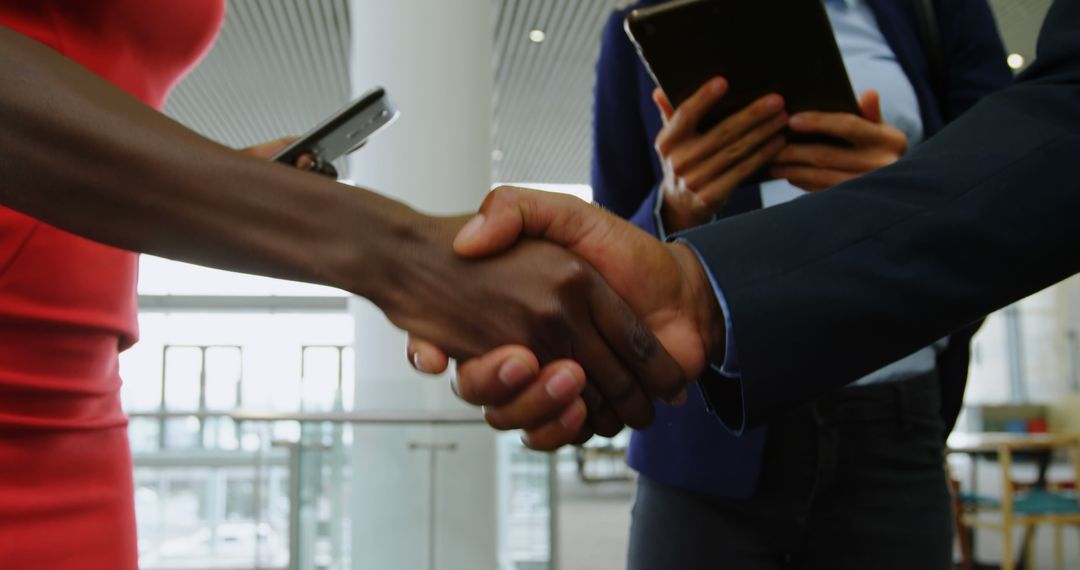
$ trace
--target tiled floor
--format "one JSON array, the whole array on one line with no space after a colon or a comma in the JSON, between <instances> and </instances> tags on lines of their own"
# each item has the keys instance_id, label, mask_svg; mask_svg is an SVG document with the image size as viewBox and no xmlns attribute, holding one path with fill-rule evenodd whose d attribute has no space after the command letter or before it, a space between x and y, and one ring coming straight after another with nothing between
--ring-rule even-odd
<instances>
[{"instance_id":1,"label":"tiled floor","mask_svg":"<svg viewBox=\"0 0 1080 570\"><path fill-rule=\"evenodd\" d=\"M634 484L630 482L608 482L589 486L580 482L575 473L565 473L560 479L559 532L560 563L557 570L624 570Z\"/></svg>"}]
</instances>

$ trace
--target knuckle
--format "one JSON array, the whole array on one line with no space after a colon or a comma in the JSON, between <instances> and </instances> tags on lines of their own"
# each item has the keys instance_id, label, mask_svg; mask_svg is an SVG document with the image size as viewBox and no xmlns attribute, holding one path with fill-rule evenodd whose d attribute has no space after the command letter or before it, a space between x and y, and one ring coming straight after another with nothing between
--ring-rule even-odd
<instances>
[{"instance_id":1,"label":"knuckle","mask_svg":"<svg viewBox=\"0 0 1080 570\"><path fill-rule=\"evenodd\" d=\"M659 155L663 157L668 155L671 150L672 145L671 136L665 127L657 137L654 144L654 148Z\"/></svg>"},{"instance_id":2,"label":"knuckle","mask_svg":"<svg viewBox=\"0 0 1080 570\"><path fill-rule=\"evenodd\" d=\"M598 425L595 430L596 435L603 437L610 438L614 437L620 433L624 426L617 423L610 423L612 424Z\"/></svg>"},{"instance_id":3,"label":"knuckle","mask_svg":"<svg viewBox=\"0 0 1080 570\"><path fill-rule=\"evenodd\" d=\"M629 403L633 403L640 395L641 389L635 380L626 375L618 374L608 379L604 386L603 392L610 403L616 406L622 406Z\"/></svg>"},{"instance_id":4,"label":"knuckle","mask_svg":"<svg viewBox=\"0 0 1080 570\"><path fill-rule=\"evenodd\" d=\"M612 409L605 407L594 412L590 412L589 416L591 427L593 432L604 437L611 437L618 433L624 426Z\"/></svg>"},{"instance_id":5,"label":"knuckle","mask_svg":"<svg viewBox=\"0 0 1080 570\"><path fill-rule=\"evenodd\" d=\"M633 423L627 421L627 425L635 429L644 429L651 425L655 419L655 412L653 406L649 406L645 408L634 418Z\"/></svg>"},{"instance_id":6,"label":"knuckle","mask_svg":"<svg viewBox=\"0 0 1080 570\"><path fill-rule=\"evenodd\" d=\"M546 304L543 308L536 311L535 318L538 327L530 342L532 346L548 347L545 353L553 356L559 352L551 349L551 339L560 336L568 329L567 317L559 301Z\"/></svg>"},{"instance_id":7,"label":"knuckle","mask_svg":"<svg viewBox=\"0 0 1080 570\"><path fill-rule=\"evenodd\" d=\"M576 445L582 445L589 441L594 436L593 432L589 430L587 425L581 428L573 437L570 442Z\"/></svg>"},{"instance_id":8,"label":"knuckle","mask_svg":"<svg viewBox=\"0 0 1080 570\"><path fill-rule=\"evenodd\" d=\"M685 163L681 160L671 160L670 163L670 169L672 173L675 177L680 178L685 177L686 173L686 167Z\"/></svg>"},{"instance_id":9,"label":"knuckle","mask_svg":"<svg viewBox=\"0 0 1080 570\"><path fill-rule=\"evenodd\" d=\"M883 168L891 165L897 162L901 157L894 155L885 155L880 158L877 162L877 168Z\"/></svg>"},{"instance_id":10,"label":"knuckle","mask_svg":"<svg viewBox=\"0 0 1080 570\"><path fill-rule=\"evenodd\" d=\"M706 173L700 172L695 173L688 173L680 177L681 186L690 191L694 192L703 185L707 180Z\"/></svg>"},{"instance_id":11,"label":"knuckle","mask_svg":"<svg viewBox=\"0 0 1080 570\"><path fill-rule=\"evenodd\" d=\"M758 163L753 160L746 160L737 164L732 170L735 176L739 178L744 178L752 174L758 169Z\"/></svg>"},{"instance_id":12,"label":"knuckle","mask_svg":"<svg viewBox=\"0 0 1080 570\"><path fill-rule=\"evenodd\" d=\"M556 276L556 286L558 291L562 294L581 291L588 286L591 280L591 273L590 268L582 259L575 257L568 257L561 265ZM549 311L557 312L560 317L565 313L561 303L557 304L553 304L549 307Z\"/></svg>"},{"instance_id":13,"label":"knuckle","mask_svg":"<svg viewBox=\"0 0 1080 570\"><path fill-rule=\"evenodd\" d=\"M514 194L519 190L513 187L505 185L500 185L489 193L485 201L485 206L492 206L512 201Z\"/></svg>"},{"instance_id":14,"label":"knuckle","mask_svg":"<svg viewBox=\"0 0 1080 570\"><path fill-rule=\"evenodd\" d=\"M839 131L847 135L851 135L859 132L860 128L863 124L861 119L853 115L845 114L839 118L838 126Z\"/></svg>"},{"instance_id":15,"label":"knuckle","mask_svg":"<svg viewBox=\"0 0 1080 570\"><path fill-rule=\"evenodd\" d=\"M676 367L668 371L668 373L660 376L656 383L657 396L666 399L672 398L679 394L687 386L687 382L681 370Z\"/></svg>"},{"instance_id":16,"label":"knuckle","mask_svg":"<svg viewBox=\"0 0 1080 570\"><path fill-rule=\"evenodd\" d=\"M734 160L743 155L745 151L745 143L738 141L726 147L723 154L726 160Z\"/></svg>"},{"instance_id":17,"label":"knuckle","mask_svg":"<svg viewBox=\"0 0 1080 570\"><path fill-rule=\"evenodd\" d=\"M493 429L501 431L507 431L515 428L515 426L506 418L504 414L484 408L484 418L486 423Z\"/></svg>"},{"instance_id":18,"label":"knuckle","mask_svg":"<svg viewBox=\"0 0 1080 570\"><path fill-rule=\"evenodd\" d=\"M655 355L659 349L659 342L653 334L644 324L637 320L635 320L630 331L631 348L632 354L638 361L643 362L647 361Z\"/></svg>"},{"instance_id":19,"label":"knuckle","mask_svg":"<svg viewBox=\"0 0 1080 570\"><path fill-rule=\"evenodd\" d=\"M603 398L591 384L587 384L584 390L582 391L581 396L586 405L587 413L591 416L596 416L604 413L608 413L606 409L606 403Z\"/></svg>"},{"instance_id":20,"label":"knuckle","mask_svg":"<svg viewBox=\"0 0 1080 570\"><path fill-rule=\"evenodd\" d=\"M729 123L726 120L715 127L710 134L709 139L710 143L717 146L721 146L727 141L731 139L733 135L733 130Z\"/></svg>"},{"instance_id":21,"label":"knuckle","mask_svg":"<svg viewBox=\"0 0 1080 570\"><path fill-rule=\"evenodd\" d=\"M526 447L536 452L546 453L555 451L558 447L552 443L547 441L541 436L537 437L527 437L525 441Z\"/></svg>"},{"instance_id":22,"label":"knuckle","mask_svg":"<svg viewBox=\"0 0 1080 570\"><path fill-rule=\"evenodd\" d=\"M769 105L767 101L760 101L751 108L751 116L756 120L764 119L772 114Z\"/></svg>"},{"instance_id":23,"label":"knuckle","mask_svg":"<svg viewBox=\"0 0 1080 570\"><path fill-rule=\"evenodd\" d=\"M473 382L468 379L459 378L455 383L455 391L462 400L475 405L481 405L490 403L479 388Z\"/></svg>"},{"instance_id":24,"label":"knuckle","mask_svg":"<svg viewBox=\"0 0 1080 570\"><path fill-rule=\"evenodd\" d=\"M686 111L684 108L680 108L675 111L670 120L669 125L673 131L682 128L682 125L686 119Z\"/></svg>"}]
</instances>

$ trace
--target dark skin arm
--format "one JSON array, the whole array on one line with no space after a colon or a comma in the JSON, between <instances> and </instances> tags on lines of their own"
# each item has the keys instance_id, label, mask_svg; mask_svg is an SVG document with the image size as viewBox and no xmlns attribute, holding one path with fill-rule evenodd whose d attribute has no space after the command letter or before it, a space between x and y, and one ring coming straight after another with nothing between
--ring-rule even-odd
<instances>
[{"instance_id":1,"label":"dark skin arm","mask_svg":"<svg viewBox=\"0 0 1080 570\"><path fill-rule=\"evenodd\" d=\"M388 198L229 149L204 138L161 115L56 52L0 26L0 203L76 234L116 247L219 268L339 287L374 301L396 325L437 342L454 357L476 356L508 342L532 347L542 362L574 356L589 377L603 378L608 432L625 423L644 426L652 420L650 396L671 397L683 381L681 371L660 344L586 262L556 246L537 241L525 243L502 257L480 260L460 259L450 245L465 217L428 217ZM667 388L645 392L639 379L667 378Z\"/></svg>"}]
</instances>

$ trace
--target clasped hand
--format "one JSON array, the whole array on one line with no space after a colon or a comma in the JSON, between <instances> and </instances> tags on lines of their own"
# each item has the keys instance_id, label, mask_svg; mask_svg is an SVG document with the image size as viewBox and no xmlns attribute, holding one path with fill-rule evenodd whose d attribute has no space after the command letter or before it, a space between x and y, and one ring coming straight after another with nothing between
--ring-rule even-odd
<instances>
[{"instance_id":1,"label":"clasped hand","mask_svg":"<svg viewBox=\"0 0 1080 570\"><path fill-rule=\"evenodd\" d=\"M560 245L585 261L627 305L592 306L592 321L611 324L598 333L606 342L599 342L535 354L536 345L527 342L503 347L476 358L460 361L453 389L467 402L483 406L488 423L499 429L524 429L526 444L535 449L550 450L569 443L582 442L594 433L610 437L627 426L643 428L652 420L652 397L680 404L690 380L696 378L724 341L718 301L694 252L685 244L664 244L608 212L570 196L505 187L491 192L478 214L464 226L454 241L454 251L462 257L477 260L505 251L495 260L535 245L534 237ZM409 349L416 368L429 373L441 373L448 364L446 347L423 330L405 325L413 334ZM674 370L636 368L637 374L610 375L605 369L617 369L640 360L640 346L653 346L653 334L673 360ZM573 340L581 331L566 329L561 332ZM542 273L548 272L545 260L535 260ZM577 390L563 390L573 380ZM592 305L592 300L583 298L579 302ZM632 338L613 343L628 334Z\"/></svg>"},{"instance_id":2,"label":"clasped hand","mask_svg":"<svg viewBox=\"0 0 1080 570\"><path fill-rule=\"evenodd\" d=\"M683 361L675 360L647 327L652 324L672 341L693 335L684 316L663 317L660 304L638 296L636 307L627 306L619 294L632 299L628 281L618 294L597 274L595 257L605 255L605 248L577 247L576 253L543 239L518 239L520 233L589 245L603 227L588 221L588 215L600 211L579 201L573 204L530 193L507 190L494 193L484 210L489 215L474 218L457 240L458 252L450 245L469 217L438 218L421 215L399 204L388 204L399 223L392 231L397 253L392 258L372 259L355 287L349 288L373 300L397 326L438 343L437 355L428 359L445 369L447 354L466 362L457 390L466 400L489 407L488 421L498 428L539 428L551 418L537 412L547 409L561 418L552 429L536 431L538 446L586 440L593 433L613 435L625 426L646 427L653 419L652 398L679 400L686 384L685 369L701 358L696 352L674 351ZM645 259L656 259L667 273L658 283L669 300L686 297L682 281L674 272L676 259L654 241ZM283 139L243 150L246 154L265 159L272 157L294 139ZM305 154L294 166L329 174L317 169L318 161ZM548 363L542 383L531 383L540 362ZM580 220L573 228L550 223L555 218ZM507 343L518 343L472 361L467 360ZM483 372L486 365L498 366L489 374L475 377L467 371ZM556 207L569 213L580 207L577 217L556 215ZM650 321L641 322L634 313L654 313ZM497 257L488 256L514 246ZM525 207L529 216L517 215Z\"/></svg>"}]
</instances>

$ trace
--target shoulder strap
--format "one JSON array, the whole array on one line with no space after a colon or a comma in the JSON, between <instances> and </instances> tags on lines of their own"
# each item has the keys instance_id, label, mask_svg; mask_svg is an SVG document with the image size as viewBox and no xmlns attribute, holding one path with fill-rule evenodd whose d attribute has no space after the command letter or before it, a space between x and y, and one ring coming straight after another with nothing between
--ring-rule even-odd
<instances>
[{"instance_id":1,"label":"shoulder strap","mask_svg":"<svg viewBox=\"0 0 1080 570\"><path fill-rule=\"evenodd\" d=\"M940 31L936 14L934 0L913 0L915 12L923 47L927 58L931 87L939 99L944 92L945 80L945 63L944 54Z\"/></svg>"}]
</instances>

